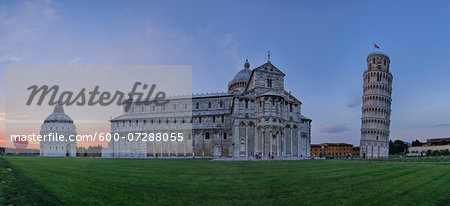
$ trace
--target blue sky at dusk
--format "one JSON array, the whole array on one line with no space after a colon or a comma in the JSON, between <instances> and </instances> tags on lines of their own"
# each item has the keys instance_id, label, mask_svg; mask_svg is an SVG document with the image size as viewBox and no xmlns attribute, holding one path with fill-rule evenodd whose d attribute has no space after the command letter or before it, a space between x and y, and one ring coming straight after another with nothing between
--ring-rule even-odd
<instances>
[{"instance_id":1,"label":"blue sky at dusk","mask_svg":"<svg viewBox=\"0 0 450 206\"><path fill-rule=\"evenodd\" d=\"M0 81L4 82L4 67L8 65L193 65L193 93L219 92L226 91L228 83L242 67L247 57L253 69L267 61L267 51L271 50L271 62L286 74L285 89L293 94L303 102L302 113L312 119L312 142L346 142L359 145L361 109L362 75L366 67L365 57L372 51L374 42L390 57L393 76L391 139L411 140L450 136L450 18L448 1L384 1L71 1L21 1L3 0L0 4ZM4 100L4 84L0 90L0 98Z\"/></svg>"}]
</instances>

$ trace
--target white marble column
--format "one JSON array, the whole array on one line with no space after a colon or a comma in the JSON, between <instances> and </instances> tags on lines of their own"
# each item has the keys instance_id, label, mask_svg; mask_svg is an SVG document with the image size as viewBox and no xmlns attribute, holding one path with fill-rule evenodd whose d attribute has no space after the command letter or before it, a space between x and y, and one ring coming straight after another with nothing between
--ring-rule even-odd
<instances>
[{"instance_id":1,"label":"white marble column","mask_svg":"<svg viewBox=\"0 0 450 206\"><path fill-rule=\"evenodd\" d=\"M192 138L192 155L194 158L195 154L195 134L194 129L191 136Z\"/></svg>"},{"instance_id":2,"label":"white marble column","mask_svg":"<svg viewBox=\"0 0 450 206\"><path fill-rule=\"evenodd\" d=\"M240 145L239 140L239 126L235 126L234 129L233 140L234 138L234 156L235 158L239 157L239 149Z\"/></svg>"},{"instance_id":3,"label":"white marble column","mask_svg":"<svg viewBox=\"0 0 450 206\"><path fill-rule=\"evenodd\" d=\"M272 146L273 142L273 139L272 141L273 135L271 127L269 130L269 138L270 144L270 148L269 152L270 150L270 155L272 155L273 149L273 144Z\"/></svg>"},{"instance_id":4,"label":"white marble column","mask_svg":"<svg viewBox=\"0 0 450 206\"><path fill-rule=\"evenodd\" d=\"M248 152L249 154L248 147L248 141L249 143L248 139L250 135L249 134L250 130L248 128L248 123L245 127L245 135L246 133L245 142L245 156L248 157Z\"/></svg>"},{"instance_id":5,"label":"white marble column","mask_svg":"<svg viewBox=\"0 0 450 206\"><path fill-rule=\"evenodd\" d=\"M262 128L261 139L262 144L261 145L261 152L264 157L264 153L266 152L265 149L265 145L264 147L265 142L265 138L266 132L265 128Z\"/></svg>"},{"instance_id":6,"label":"white marble column","mask_svg":"<svg viewBox=\"0 0 450 206\"><path fill-rule=\"evenodd\" d=\"M275 147L277 148L276 155L279 156L280 156L280 135L282 134L277 134L276 137L277 146Z\"/></svg>"},{"instance_id":7,"label":"white marble column","mask_svg":"<svg viewBox=\"0 0 450 206\"><path fill-rule=\"evenodd\" d=\"M200 135L202 142L202 156L205 156L205 148L204 139L205 141L204 131L202 131L202 133Z\"/></svg>"},{"instance_id":8,"label":"white marble column","mask_svg":"<svg viewBox=\"0 0 450 206\"><path fill-rule=\"evenodd\" d=\"M184 135L183 141L184 143L184 157L186 157L187 147L187 145L188 141L187 136L188 135L185 131L183 135Z\"/></svg>"},{"instance_id":9,"label":"white marble column","mask_svg":"<svg viewBox=\"0 0 450 206\"><path fill-rule=\"evenodd\" d=\"M290 156L293 157L293 129L291 126L290 131Z\"/></svg>"},{"instance_id":10,"label":"white marble column","mask_svg":"<svg viewBox=\"0 0 450 206\"><path fill-rule=\"evenodd\" d=\"M254 142L253 140L254 144L254 155L258 154L257 153L258 136L258 132L256 128L256 124L253 128L253 134L254 136L253 135Z\"/></svg>"},{"instance_id":11,"label":"white marble column","mask_svg":"<svg viewBox=\"0 0 450 206\"><path fill-rule=\"evenodd\" d=\"M169 135L167 143L168 145L168 151L167 149L168 153L168 157L172 156L171 155L171 149L170 151L171 146L170 148L171 143L170 139L170 135ZM163 137L162 140L164 143ZM168 134L170 134L169 132Z\"/></svg>"},{"instance_id":12,"label":"white marble column","mask_svg":"<svg viewBox=\"0 0 450 206\"><path fill-rule=\"evenodd\" d=\"M287 128L283 127L282 139L283 149L282 155L285 156L286 154L286 129Z\"/></svg>"},{"instance_id":13,"label":"white marble column","mask_svg":"<svg viewBox=\"0 0 450 206\"><path fill-rule=\"evenodd\" d=\"M177 154L175 154L178 158L178 151L179 143L177 137L174 142L175 142L175 153ZM177 134L178 134L178 132L174 132Z\"/></svg>"},{"instance_id":14,"label":"white marble column","mask_svg":"<svg viewBox=\"0 0 450 206\"><path fill-rule=\"evenodd\" d=\"M300 158L301 154L301 145L300 147L301 143L301 127L298 127L297 130L297 141L298 149L297 154L298 152L298 158Z\"/></svg>"},{"instance_id":15,"label":"white marble column","mask_svg":"<svg viewBox=\"0 0 450 206\"><path fill-rule=\"evenodd\" d=\"M153 157L156 158L156 142L154 141L152 142L153 146Z\"/></svg>"}]
</instances>

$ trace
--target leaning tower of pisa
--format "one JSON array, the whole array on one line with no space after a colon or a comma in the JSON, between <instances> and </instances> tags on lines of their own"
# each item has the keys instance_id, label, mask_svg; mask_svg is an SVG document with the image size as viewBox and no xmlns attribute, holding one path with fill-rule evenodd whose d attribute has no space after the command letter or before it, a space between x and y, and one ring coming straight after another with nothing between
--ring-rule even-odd
<instances>
[{"instance_id":1,"label":"leaning tower of pisa","mask_svg":"<svg viewBox=\"0 0 450 206\"><path fill-rule=\"evenodd\" d=\"M393 77L389 70L390 60L388 56L382 53L377 52L369 54L366 60L367 62L367 69L363 75L364 82L363 85L362 110L361 127L360 152L360 156L363 158L381 158L389 156L389 143L390 123L391 105L392 83Z\"/></svg>"}]
</instances>

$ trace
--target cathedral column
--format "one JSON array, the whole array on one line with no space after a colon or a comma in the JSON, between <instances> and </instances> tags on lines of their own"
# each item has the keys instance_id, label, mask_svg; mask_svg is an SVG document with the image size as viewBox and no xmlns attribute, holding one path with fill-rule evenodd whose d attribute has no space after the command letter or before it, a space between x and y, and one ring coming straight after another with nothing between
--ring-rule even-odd
<instances>
[{"instance_id":1,"label":"cathedral column","mask_svg":"<svg viewBox=\"0 0 450 206\"><path fill-rule=\"evenodd\" d=\"M266 132L265 128L262 128L262 132L261 141L262 142L261 147L261 152L264 157L265 149L265 145L264 147L265 142L265 138Z\"/></svg>"},{"instance_id":2,"label":"cathedral column","mask_svg":"<svg viewBox=\"0 0 450 206\"><path fill-rule=\"evenodd\" d=\"M287 128L283 127L282 139L283 143L283 150L282 155L285 156L286 154L286 129Z\"/></svg>"},{"instance_id":3,"label":"cathedral column","mask_svg":"<svg viewBox=\"0 0 450 206\"><path fill-rule=\"evenodd\" d=\"M281 133L280 133L276 135L276 140L277 144L276 148L277 148L276 154L277 152L277 156L280 156L280 137Z\"/></svg>"},{"instance_id":4,"label":"cathedral column","mask_svg":"<svg viewBox=\"0 0 450 206\"><path fill-rule=\"evenodd\" d=\"M156 142L154 141L152 142L153 150L153 157L156 158Z\"/></svg>"},{"instance_id":5,"label":"cathedral column","mask_svg":"<svg viewBox=\"0 0 450 206\"><path fill-rule=\"evenodd\" d=\"M186 157L187 146L187 138L186 138L188 134L186 133L188 132L184 132L184 136L186 139L183 139L184 145L184 157Z\"/></svg>"},{"instance_id":6,"label":"cathedral column","mask_svg":"<svg viewBox=\"0 0 450 206\"><path fill-rule=\"evenodd\" d=\"M160 154L162 158L163 155L163 145L162 141L158 142L160 143Z\"/></svg>"},{"instance_id":7,"label":"cathedral column","mask_svg":"<svg viewBox=\"0 0 450 206\"><path fill-rule=\"evenodd\" d=\"M202 156L205 156L205 150L204 139L205 139L204 135L204 131L202 131L200 135L202 142Z\"/></svg>"},{"instance_id":8,"label":"cathedral column","mask_svg":"<svg viewBox=\"0 0 450 206\"><path fill-rule=\"evenodd\" d=\"M222 154L222 148L223 150L222 145L223 132L221 135L220 131L218 135L219 135L219 147L220 145L219 149L220 147L219 155L221 158Z\"/></svg>"},{"instance_id":9,"label":"cathedral column","mask_svg":"<svg viewBox=\"0 0 450 206\"><path fill-rule=\"evenodd\" d=\"M293 128L291 128L293 127L289 128L290 132L290 155L292 158L293 154Z\"/></svg>"},{"instance_id":10,"label":"cathedral column","mask_svg":"<svg viewBox=\"0 0 450 206\"><path fill-rule=\"evenodd\" d=\"M297 140L298 148L298 152L297 150L298 156L299 159L301 155L301 138L302 140L301 133L301 127L298 127L297 130L297 136L298 142Z\"/></svg>"},{"instance_id":11,"label":"cathedral column","mask_svg":"<svg viewBox=\"0 0 450 206\"><path fill-rule=\"evenodd\" d=\"M235 126L234 129L233 140L234 138L234 158L239 157L239 145L240 147L239 142L239 126Z\"/></svg>"},{"instance_id":12,"label":"cathedral column","mask_svg":"<svg viewBox=\"0 0 450 206\"><path fill-rule=\"evenodd\" d=\"M253 128L253 133L254 137L253 135L254 142L253 140L254 144L254 155L258 154L257 153L257 149L258 137L258 132L256 128L256 124Z\"/></svg>"},{"instance_id":13,"label":"cathedral column","mask_svg":"<svg viewBox=\"0 0 450 206\"><path fill-rule=\"evenodd\" d=\"M193 129L192 132L192 136L191 134L192 140L192 155L194 158L195 154L195 133Z\"/></svg>"},{"instance_id":14,"label":"cathedral column","mask_svg":"<svg viewBox=\"0 0 450 206\"><path fill-rule=\"evenodd\" d=\"M245 147L246 145L245 150L245 156L248 157L248 152L249 154L248 147L248 139L250 135L249 136L250 130L248 128L248 123L245 127L245 132L246 136L245 141Z\"/></svg>"},{"instance_id":15,"label":"cathedral column","mask_svg":"<svg viewBox=\"0 0 450 206\"><path fill-rule=\"evenodd\" d=\"M172 156L171 155L170 145L171 145L170 137L169 137L167 142L168 146L168 151L167 149L168 153L168 157ZM163 139L162 137L162 141L163 143Z\"/></svg>"},{"instance_id":16,"label":"cathedral column","mask_svg":"<svg viewBox=\"0 0 450 206\"><path fill-rule=\"evenodd\" d=\"M179 145L178 138L176 138L176 141L174 141L176 145L175 146L175 153L177 154L175 154L177 158L178 156L178 147ZM175 133L178 134L178 132Z\"/></svg>"},{"instance_id":17,"label":"cathedral column","mask_svg":"<svg viewBox=\"0 0 450 206\"><path fill-rule=\"evenodd\" d=\"M272 155L273 149L273 145L272 147L273 142L272 137L273 139L273 135L272 128L269 128L269 142L270 140L269 144L270 142L270 147L269 152L270 150L270 155Z\"/></svg>"}]
</instances>

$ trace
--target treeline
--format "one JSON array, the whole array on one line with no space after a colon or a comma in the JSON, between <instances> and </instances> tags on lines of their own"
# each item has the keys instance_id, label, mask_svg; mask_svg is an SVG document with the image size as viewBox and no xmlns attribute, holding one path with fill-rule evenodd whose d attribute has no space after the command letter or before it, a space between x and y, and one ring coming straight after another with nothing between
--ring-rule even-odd
<instances>
[{"instance_id":1,"label":"treeline","mask_svg":"<svg viewBox=\"0 0 450 206\"><path fill-rule=\"evenodd\" d=\"M400 140L395 140L393 143L391 139L389 143L389 155L395 155L404 154L408 153L408 146L404 141Z\"/></svg>"}]
</instances>

